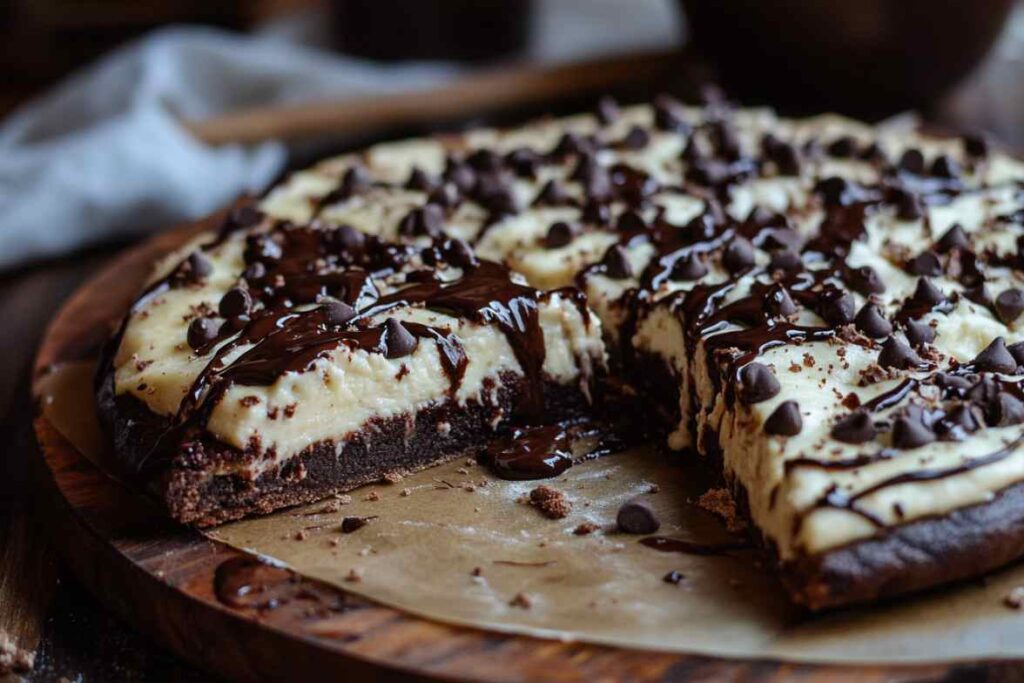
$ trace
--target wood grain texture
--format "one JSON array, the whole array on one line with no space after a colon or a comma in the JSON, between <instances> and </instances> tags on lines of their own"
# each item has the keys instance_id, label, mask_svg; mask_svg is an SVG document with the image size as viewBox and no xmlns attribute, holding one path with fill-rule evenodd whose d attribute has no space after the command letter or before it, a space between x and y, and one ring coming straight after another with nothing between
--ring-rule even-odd
<instances>
[{"instance_id":1,"label":"wood grain texture","mask_svg":"<svg viewBox=\"0 0 1024 683\"><path fill-rule=\"evenodd\" d=\"M409 616L315 581L295 577L284 586L279 608L263 609L228 607L214 593L214 575L223 562L245 556L239 551L217 544L164 518L149 501L104 475L83 457L40 415L34 421L47 476L44 484L59 549L77 575L107 606L184 658L208 670L237 679L297 679L301 677L418 678L578 681L619 680L655 681L705 679L758 680L944 680L986 676L1006 680L1024 679L1024 664L995 662L958 665L868 666L796 665L770 661L743 661L550 641L449 626ZM158 237L123 254L78 291L55 318L45 336L34 367L37 379L52 365L80 358L102 338L127 306L156 255L182 242L198 228L191 226Z\"/></svg>"}]
</instances>

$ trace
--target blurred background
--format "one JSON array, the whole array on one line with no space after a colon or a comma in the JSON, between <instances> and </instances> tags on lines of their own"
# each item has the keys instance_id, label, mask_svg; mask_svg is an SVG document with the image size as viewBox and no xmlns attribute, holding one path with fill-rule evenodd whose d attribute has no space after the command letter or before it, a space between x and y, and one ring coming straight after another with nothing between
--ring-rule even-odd
<instances>
[{"instance_id":1,"label":"blurred background","mask_svg":"<svg viewBox=\"0 0 1024 683\"><path fill-rule=\"evenodd\" d=\"M1024 150L1024 2L1012 0L197 0L0 0L0 321L0 426L9 439L8 457L0 459L0 606L33 595L21 608L15 643L40 650L33 680L198 680L199 676L102 611L69 577L60 574L31 513L32 407L27 398L27 370L43 326L65 297L120 247L158 229L211 212L245 191L258 192L282 174L322 156L386 138L482 124L508 123L545 112L565 113L592 105L603 92L633 103L665 90L691 102L724 96L743 104L769 104L785 113L806 114L830 110L877 121L913 110L922 120L950 130L986 131L1018 150Z\"/></svg>"}]
</instances>

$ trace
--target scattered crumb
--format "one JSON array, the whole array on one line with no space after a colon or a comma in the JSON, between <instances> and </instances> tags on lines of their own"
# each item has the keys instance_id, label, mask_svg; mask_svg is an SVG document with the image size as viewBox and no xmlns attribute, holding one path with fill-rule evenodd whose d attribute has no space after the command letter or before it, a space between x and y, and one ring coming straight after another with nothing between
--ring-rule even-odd
<instances>
[{"instance_id":1,"label":"scattered crumb","mask_svg":"<svg viewBox=\"0 0 1024 683\"><path fill-rule=\"evenodd\" d=\"M464 464L465 464L466 467L472 467L476 466L477 463L475 459L471 458L467 458Z\"/></svg>"},{"instance_id":2,"label":"scattered crumb","mask_svg":"<svg viewBox=\"0 0 1024 683\"><path fill-rule=\"evenodd\" d=\"M298 541L305 541L308 536L307 531L303 530L299 530L294 533L293 538Z\"/></svg>"},{"instance_id":3,"label":"scattered crumb","mask_svg":"<svg viewBox=\"0 0 1024 683\"><path fill-rule=\"evenodd\" d=\"M338 500L327 502L324 507L319 510L320 513L335 513L339 511L342 504Z\"/></svg>"},{"instance_id":4,"label":"scattered crumb","mask_svg":"<svg viewBox=\"0 0 1024 683\"><path fill-rule=\"evenodd\" d=\"M655 494L660 492L660 488L658 484L654 483L651 483L647 491L650 494Z\"/></svg>"},{"instance_id":5,"label":"scattered crumb","mask_svg":"<svg viewBox=\"0 0 1024 683\"><path fill-rule=\"evenodd\" d=\"M400 494L403 497L407 497L411 495L413 491L409 488L403 488Z\"/></svg>"},{"instance_id":6,"label":"scattered crumb","mask_svg":"<svg viewBox=\"0 0 1024 683\"><path fill-rule=\"evenodd\" d=\"M1020 586L1011 590L1004 598L1004 604L1011 609L1024 609L1024 586Z\"/></svg>"},{"instance_id":7,"label":"scattered crumb","mask_svg":"<svg viewBox=\"0 0 1024 683\"><path fill-rule=\"evenodd\" d=\"M347 494L336 494L336 499L339 505L349 505L352 501L352 497Z\"/></svg>"},{"instance_id":8,"label":"scattered crumb","mask_svg":"<svg viewBox=\"0 0 1024 683\"><path fill-rule=\"evenodd\" d=\"M581 536L588 535L598 530L600 526L592 522L584 522L577 526L573 531L574 535Z\"/></svg>"},{"instance_id":9,"label":"scattered crumb","mask_svg":"<svg viewBox=\"0 0 1024 683\"><path fill-rule=\"evenodd\" d=\"M471 572L471 576L475 577L479 577L483 575L483 571L481 567L478 566L473 568Z\"/></svg>"},{"instance_id":10,"label":"scattered crumb","mask_svg":"<svg viewBox=\"0 0 1024 683\"><path fill-rule=\"evenodd\" d=\"M390 472L383 475L382 480L389 484L394 484L400 481L404 478L402 474L398 472Z\"/></svg>"},{"instance_id":11,"label":"scattered crumb","mask_svg":"<svg viewBox=\"0 0 1024 683\"><path fill-rule=\"evenodd\" d=\"M746 523L739 515L733 498L725 488L714 488L707 491L697 500L697 504L702 508L721 518L725 524L727 530L731 533L739 533L746 529Z\"/></svg>"},{"instance_id":12,"label":"scattered crumb","mask_svg":"<svg viewBox=\"0 0 1024 683\"><path fill-rule=\"evenodd\" d=\"M366 495L365 499L366 501L375 502L380 500L380 494L376 491L372 491Z\"/></svg>"},{"instance_id":13,"label":"scattered crumb","mask_svg":"<svg viewBox=\"0 0 1024 683\"><path fill-rule=\"evenodd\" d=\"M509 603L510 607L516 607L524 609L530 609L532 606L532 601L529 596L519 591Z\"/></svg>"},{"instance_id":14,"label":"scattered crumb","mask_svg":"<svg viewBox=\"0 0 1024 683\"><path fill-rule=\"evenodd\" d=\"M529 502L544 515L551 519L560 519L566 517L571 510L571 503L562 491L545 485L541 485L532 490L529 495Z\"/></svg>"},{"instance_id":15,"label":"scattered crumb","mask_svg":"<svg viewBox=\"0 0 1024 683\"><path fill-rule=\"evenodd\" d=\"M339 546L340 544L340 540L336 538L331 538L329 541L330 546L335 547Z\"/></svg>"},{"instance_id":16,"label":"scattered crumb","mask_svg":"<svg viewBox=\"0 0 1024 683\"><path fill-rule=\"evenodd\" d=\"M456 473L460 474L461 475L468 475L468 471L465 467L461 467L456 469Z\"/></svg>"},{"instance_id":17,"label":"scattered crumb","mask_svg":"<svg viewBox=\"0 0 1024 683\"><path fill-rule=\"evenodd\" d=\"M352 568L345 577L345 581L354 583L362 581L362 571L356 568Z\"/></svg>"}]
</instances>

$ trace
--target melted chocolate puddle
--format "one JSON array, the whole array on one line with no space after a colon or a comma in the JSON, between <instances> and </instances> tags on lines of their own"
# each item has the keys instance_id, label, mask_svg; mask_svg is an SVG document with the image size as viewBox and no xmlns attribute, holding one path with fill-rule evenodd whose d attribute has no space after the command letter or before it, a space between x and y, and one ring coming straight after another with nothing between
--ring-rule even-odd
<instances>
[{"instance_id":1,"label":"melted chocolate puddle","mask_svg":"<svg viewBox=\"0 0 1024 683\"><path fill-rule=\"evenodd\" d=\"M505 480L534 480L556 477L573 465L572 445L575 439L566 428L560 425L529 427L515 430L511 436L493 442L480 458L495 475Z\"/></svg>"}]
</instances>

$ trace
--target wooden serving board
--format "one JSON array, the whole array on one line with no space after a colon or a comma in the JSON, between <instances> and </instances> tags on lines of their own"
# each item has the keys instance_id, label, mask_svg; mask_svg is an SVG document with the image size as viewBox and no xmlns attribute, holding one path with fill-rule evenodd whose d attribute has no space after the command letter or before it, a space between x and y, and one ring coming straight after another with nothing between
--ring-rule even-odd
<instances>
[{"instance_id":1,"label":"wooden serving board","mask_svg":"<svg viewBox=\"0 0 1024 683\"><path fill-rule=\"evenodd\" d=\"M250 566L251 557L170 522L144 498L105 475L73 447L39 411L34 423L42 457L42 486L50 497L55 542L72 571L106 606L185 659L205 669L236 679L302 679L306 677L425 678L501 680L599 680L780 679L933 680L991 674L1005 681L1024 678L1024 664L992 662L972 664L858 667L733 660L550 641L450 626L417 618L279 569L260 569L267 591L257 600L226 600L216 587ZM62 308L46 332L34 368L34 388L39 395L40 381L50 368L91 356L142 285L154 257L184 242L203 225L170 231L121 254L76 293ZM253 606L273 595L277 607Z\"/></svg>"}]
</instances>

